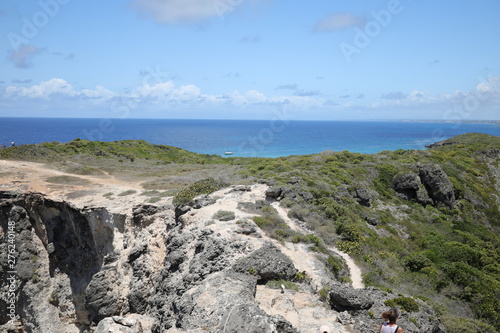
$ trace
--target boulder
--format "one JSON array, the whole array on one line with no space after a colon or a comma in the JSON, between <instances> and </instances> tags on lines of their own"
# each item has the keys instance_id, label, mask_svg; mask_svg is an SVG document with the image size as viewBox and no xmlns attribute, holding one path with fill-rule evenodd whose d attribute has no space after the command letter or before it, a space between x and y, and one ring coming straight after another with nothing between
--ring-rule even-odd
<instances>
[{"instance_id":1,"label":"boulder","mask_svg":"<svg viewBox=\"0 0 500 333\"><path fill-rule=\"evenodd\" d=\"M275 280L282 279L289 280L293 279L298 271L291 260L285 255L275 246L271 243L268 243L246 257L240 259L233 265L233 269L237 272L255 274L259 277L259 281L264 282L271 280Z\"/></svg>"},{"instance_id":2,"label":"boulder","mask_svg":"<svg viewBox=\"0 0 500 333\"><path fill-rule=\"evenodd\" d=\"M360 187L356 189L355 197L358 203L364 206L369 207L371 206L371 200L373 196L371 194L365 187Z\"/></svg>"},{"instance_id":3,"label":"boulder","mask_svg":"<svg viewBox=\"0 0 500 333\"><path fill-rule=\"evenodd\" d=\"M123 310L125 305L120 297L120 290L123 288L119 285L121 280L115 268L111 266L111 268L102 270L94 275L87 288L85 291L85 303L86 307L90 313L93 321L98 322L107 317L120 314Z\"/></svg>"},{"instance_id":4,"label":"boulder","mask_svg":"<svg viewBox=\"0 0 500 333\"><path fill-rule=\"evenodd\" d=\"M370 309L374 302L364 291L363 289L353 289L351 286L339 284L334 285L329 294L331 306L336 310L340 312L348 310L363 310Z\"/></svg>"},{"instance_id":5,"label":"boulder","mask_svg":"<svg viewBox=\"0 0 500 333\"><path fill-rule=\"evenodd\" d=\"M234 191L238 192L236 191L246 192L251 191L251 186L247 185L238 185L233 188L233 192Z\"/></svg>"},{"instance_id":6,"label":"boulder","mask_svg":"<svg viewBox=\"0 0 500 333\"><path fill-rule=\"evenodd\" d=\"M133 318L122 317L118 316L114 316L106 318L100 321L95 330L94 333L107 333L111 332L130 333L149 333L152 331L144 331L140 321Z\"/></svg>"},{"instance_id":7,"label":"boulder","mask_svg":"<svg viewBox=\"0 0 500 333\"><path fill-rule=\"evenodd\" d=\"M273 187L266 190L266 197L273 198L271 199L276 199L280 197L283 191L283 188L281 187Z\"/></svg>"},{"instance_id":8,"label":"boulder","mask_svg":"<svg viewBox=\"0 0 500 333\"><path fill-rule=\"evenodd\" d=\"M455 204L455 195L453 186L451 182L446 174L439 165L433 164L428 164L419 167L419 175L421 180L428 192L429 196L434 200L435 204L440 205L445 205L451 207Z\"/></svg>"}]
</instances>

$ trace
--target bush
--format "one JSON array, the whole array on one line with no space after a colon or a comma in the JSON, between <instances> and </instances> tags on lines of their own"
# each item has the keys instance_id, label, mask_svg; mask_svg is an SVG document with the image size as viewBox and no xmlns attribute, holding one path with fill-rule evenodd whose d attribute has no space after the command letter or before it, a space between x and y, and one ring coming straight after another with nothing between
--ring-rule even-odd
<instances>
[{"instance_id":1,"label":"bush","mask_svg":"<svg viewBox=\"0 0 500 333\"><path fill-rule=\"evenodd\" d=\"M429 267L432 265L432 261L428 258L422 254L416 254L405 257L403 260L403 263L405 267L407 267L410 271L414 272L418 272L427 267Z\"/></svg>"},{"instance_id":2,"label":"bush","mask_svg":"<svg viewBox=\"0 0 500 333\"><path fill-rule=\"evenodd\" d=\"M137 191L135 190L126 190L126 191L119 193L118 196L124 196L131 195L137 193Z\"/></svg>"},{"instance_id":3,"label":"bush","mask_svg":"<svg viewBox=\"0 0 500 333\"><path fill-rule=\"evenodd\" d=\"M216 180L212 178L201 180L194 183L186 188L182 190L174 197L173 202L174 206L179 206L188 204L192 203L193 198L199 195L204 194L209 194L229 185L219 180Z\"/></svg>"},{"instance_id":4,"label":"bush","mask_svg":"<svg viewBox=\"0 0 500 333\"><path fill-rule=\"evenodd\" d=\"M343 267L343 261L340 259L336 258L332 256L328 256L325 263L326 266L329 270L331 272L335 275L336 278L338 278L338 276Z\"/></svg>"},{"instance_id":5,"label":"bush","mask_svg":"<svg viewBox=\"0 0 500 333\"><path fill-rule=\"evenodd\" d=\"M400 306L404 311L411 312L418 312L420 308L419 305L413 298L409 297L402 296L402 297L395 298L393 299L387 300L383 303L387 306L392 307Z\"/></svg>"},{"instance_id":6,"label":"bush","mask_svg":"<svg viewBox=\"0 0 500 333\"><path fill-rule=\"evenodd\" d=\"M330 298L329 295L331 288L328 286L324 286L324 287L320 289L318 293L319 295L320 300L324 302L328 302Z\"/></svg>"},{"instance_id":7,"label":"bush","mask_svg":"<svg viewBox=\"0 0 500 333\"><path fill-rule=\"evenodd\" d=\"M477 320L464 318L456 316L449 315L441 316L441 320L447 332L473 333L481 332L482 333L494 333L498 332L494 327L484 323Z\"/></svg>"},{"instance_id":8,"label":"bush","mask_svg":"<svg viewBox=\"0 0 500 333\"><path fill-rule=\"evenodd\" d=\"M235 218L235 213L231 211L219 210L211 217L216 220L225 221L234 220Z\"/></svg>"}]
</instances>

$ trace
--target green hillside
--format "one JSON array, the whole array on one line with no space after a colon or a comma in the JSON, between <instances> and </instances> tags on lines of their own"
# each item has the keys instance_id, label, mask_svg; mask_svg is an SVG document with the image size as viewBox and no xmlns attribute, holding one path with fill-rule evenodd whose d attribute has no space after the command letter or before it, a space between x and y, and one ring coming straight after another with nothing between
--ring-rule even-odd
<instances>
[{"instance_id":1,"label":"green hillside","mask_svg":"<svg viewBox=\"0 0 500 333\"><path fill-rule=\"evenodd\" d=\"M290 209L290 216L303 221L321 237L325 243L333 244L352 255L363 268L365 284L418 297L433 305L449 332L494 332L500 329L500 137L473 133L454 137L434 145L428 150L408 150L386 151L376 154L325 151L320 154L277 158L223 158L219 156L200 155L173 147L153 145L143 141L93 142L78 139L68 143L47 143L0 149L0 158L46 162L76 173L105 171L110 173L133 172L136 177L156 177L155 186L170 189L165 177L177 177L182 173L184 187L202 179L211 177L227 183L249 183L266 181L274 187L283 205ZM274 230L274 237L293 240L294 234L285 230L281 232ZM183 196L191 191L181 191Z\"/></svg>"}]
</instances>

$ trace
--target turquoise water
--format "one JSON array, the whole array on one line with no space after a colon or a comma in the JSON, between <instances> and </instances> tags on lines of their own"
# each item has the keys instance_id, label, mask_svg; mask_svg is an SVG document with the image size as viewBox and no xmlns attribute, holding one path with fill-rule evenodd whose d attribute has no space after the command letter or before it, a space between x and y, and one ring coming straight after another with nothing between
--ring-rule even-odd
<instances>
[{"instance_id":1,"label":"turquoise water","mask_svg":"<svg viewBox=\"0 0 500 333\"><path fill-rule=\"evenodd\" d=\"M233 152L233 156L243 156L274 157L318 153L325 150L358 152L363 153L374 153L384 150L411 149L425 149L425 145L457 135L469 132L477 132L500 136L500 128L493 124L454 123L358 121L289 121L275 120L271 121L261 120L179 120L157 119L94 119L52 118L0 118L0 144L9 144L13 140L17 145L50 141L68 142L76 138L104 141L110 141L130 139L147 141L156 144L162 144L174 146L198 153L224 155L225 150Z\"/></svg>"}]
</instances>

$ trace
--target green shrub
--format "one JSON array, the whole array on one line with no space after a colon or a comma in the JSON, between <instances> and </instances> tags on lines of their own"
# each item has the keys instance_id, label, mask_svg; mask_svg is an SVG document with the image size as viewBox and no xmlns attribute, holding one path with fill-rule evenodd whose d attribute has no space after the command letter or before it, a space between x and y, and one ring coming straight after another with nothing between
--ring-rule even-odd
<instances>
[{"instance_id":1,"label":"green shrub","mask_svg":"<svg viewBox=\"0 0 500 333\"><path fill-rule=\"evenodd\" d=\"M325 264L328 270L333 273L336 278L338 278L339 274L343 267L343 261L340 259L332 256L328 256L325 262Z\"/></svg>"},{"instance_id":2,"label":"green shrub","mask_svg":"<svg viewBox=\"0 0 500 333\"><path fill-rule=\"evenodd\" d=\"M137 193L137 191L135 190L127 190L125 191L124 191L118 194L118 196L124 196L131 195Z\"/></svg>"},{"instance_id":3,"label":"green shrub","mask_svg":"<svg viewBox=\"0 0 500 333\"><path fill-rule=\"evenodd\" d=\"M220 220L227 221L235 219L235 213L232 211L219 210L211 217L216 220Z\"/></svg>"},{"instance_id":4,"label":"green shrub","mask_svg":"<svg viewBox=\"0 0 500 333\"><path fill-rule=\"evenodd\" d=\"M405 267L407 267L410 271L415 272L421 271L423 269L432 265L432 261L428 258L422 254L415 254L406 257L403 259L403 263Z\"/></svg>"},{"instance_id":5,"label":"green shrub","mask_svg":"<svg viewBox=\"0 0 500 333\"><path fill-rule=\"evenodd\" d=\"M209 194L229 185L219 180L216 180L212 178L201 180L194 183L186 188L182 190L174 197L173 202L174 206L179 206L191 203L194 197L203 194Z\"/></svg>"},{"instance_id":6,"label":"green shrub","mask_svg":"<svg viewBox=\"0 0 500 333\"><path fill-rule=\"evenodd\" d=\"M282 285L287 289L298 291L300 289L299 288L296 284L291 281L283 280L271 280L266 283L267 288L268 287L274 289L281 289L281 285Z\"/></svg>"},{"instance_id":7,"label":"green shrub","mask_svg":"<svg viewBox=\"0 0 500 333\"><path fill-rule=\"evenodd\" d=\"M447 332L473 333L481 332L482 333L496 333L499 331L494 327L492 326L477 320L466 318L450 315L445 315L440 318Z\"/></svg>"},{"instance_id":8,"label":"green shrub","mask_svg":"<svg viewBox=\"0 0 500 333\"><path fill-rule=\"evenodd\" d=\"M389 307L393 307L400 306L404 311L411 312L418 312L420 308L419 304L412 298L410 297L401 296L403 297L400 297L388 300L385 301L384 304Z\"/></svg>"},{"instance_id":9,"label":"green shrub","mask_svg":"<svg viewBox=\"0 0 500 333\"><path fill-rule=\"evenodd\" d=\"M328 286L325 286L318 291L318 292L320 300L324 302L329 302L330 297L329 294L331 290L332 289Z\"/></svg>"}]
</instances>

